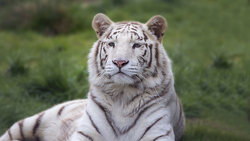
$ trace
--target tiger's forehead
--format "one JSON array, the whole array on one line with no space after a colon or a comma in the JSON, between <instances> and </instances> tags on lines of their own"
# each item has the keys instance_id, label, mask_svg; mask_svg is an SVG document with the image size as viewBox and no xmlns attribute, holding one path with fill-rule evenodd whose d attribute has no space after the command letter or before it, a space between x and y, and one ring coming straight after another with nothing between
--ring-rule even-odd
<instances>
[{"instance_id":1,"label":"tiger's forehead","mask_svg":"<svg viewBox=\"0 0 250 141\"><path fill-rule=\"evenodd\" d=\"M118 22L120 23L116 23L115 31L116 30L123 32L136 31L137 31L141 29L142 28L142 24L137 22Z\"/></svg>"},{"instance_id":2,"label":"tiger's forehead","mask_svg":"<svg viewBox=\"0 0 250 141\"><path fill-rule=\"evenodd\" d=\"M106 39L115 40L122 36L122 38L130 38L130 40L135 41L133 40L146 41L147 39L147 37L142 28L144 26L140 23L136 22L118 22L120 23L116 23L114 27L111 29L109 33L106 37Z\"/></svg>"}]
</instances>

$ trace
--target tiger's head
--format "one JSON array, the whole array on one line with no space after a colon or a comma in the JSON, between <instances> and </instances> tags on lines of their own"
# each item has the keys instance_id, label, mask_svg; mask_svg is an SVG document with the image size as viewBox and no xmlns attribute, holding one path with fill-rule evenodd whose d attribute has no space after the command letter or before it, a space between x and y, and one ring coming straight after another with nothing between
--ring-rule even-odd
<instances>
[{"instance_id":1,"label":"tiger's head","mask_svg":"<svg viewBox=\"0 0 250 141\"><path fill-rule=\"evenodd\" d=\"M100 85L110 84L125 85L135 85L139 83L144 83L153 87L155 85L159 84L166 78L167 74L172 74L171 69L171 63L162 45L162 40L164 33L167 28L167 23L165 19L161 16L154 16L145 24L137 22L121 22L115 23L111 21L108 17L103 14L97 14L93 20L92 25L97 35L98 39L94 44L89 55L89 59L88 63L89 67L89 80L91 84Z\"/></svg>"}]
</instances>

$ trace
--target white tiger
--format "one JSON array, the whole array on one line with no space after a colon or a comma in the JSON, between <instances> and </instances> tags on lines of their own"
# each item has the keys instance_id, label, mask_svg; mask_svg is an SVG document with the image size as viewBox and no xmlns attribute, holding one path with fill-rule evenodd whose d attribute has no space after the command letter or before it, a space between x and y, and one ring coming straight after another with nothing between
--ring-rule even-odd
<instances>
[{"instance_id":1,"label":"white tiger","mask_svg":"<svg viewBox=\"0 0 250 141\"><path fill-rule=\"evenodd\" d=\"M153 16L145 25L138 22L121 22L115 23L103 14L97 14L93 20L92 25L98 36L98 40L93 46L90 53L88 62L90 89L87 100L78 100L62 103L36 115L29 117L14 124L0 139L0 141L20 140L23 141L153 141L169 141L180 140L185 128L185 119L181 104L176 94L174 87L174 80L171 68L171 62L164 49L161 42L165 31L167 28L167 22L162 16Z\"/></svg>"}]
</instances>

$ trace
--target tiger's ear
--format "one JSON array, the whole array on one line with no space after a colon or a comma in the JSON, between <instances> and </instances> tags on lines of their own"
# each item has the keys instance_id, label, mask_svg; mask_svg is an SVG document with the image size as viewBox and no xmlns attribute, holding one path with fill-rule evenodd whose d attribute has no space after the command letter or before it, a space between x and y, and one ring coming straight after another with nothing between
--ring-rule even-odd
<instances>
[{"instance_id":1,"label":"tiger's ear","mask_svg":"<svg viewBox=\"0 0 250 141\"><path fill-rule=\"evenodd\" d=\"M146 27L147 25L149 31L154 35L156 36L158 41L161 42L163 37L168 25L167 24L167 23L164 17L160 16L155 16L151 18L146 24Z\"/></svg>"},{"instance_id":2,"label":"tiger's ear","mask_svg":"<svg viewBox=\"0 0 250 141\"><path fill-rule=\"evenodd\" d=\"M101 13L98 14L93 18L92 25L93 28L96 32L98 38L99 38L103 35L113 22L105 15Z\"/></svg>"}]
</instances>

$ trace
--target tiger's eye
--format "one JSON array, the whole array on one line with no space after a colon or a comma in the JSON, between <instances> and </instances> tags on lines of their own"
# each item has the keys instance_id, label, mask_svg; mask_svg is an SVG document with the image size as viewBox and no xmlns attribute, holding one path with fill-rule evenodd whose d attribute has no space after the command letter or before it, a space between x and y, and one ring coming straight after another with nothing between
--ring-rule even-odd
<instances>
[{"instance_id":1,"label":"tiger's eye","mask_svg":"<svg viewBox=\"0 0 250 141\"><path fill-rule=\"evenodd\" d=\"M109 46L114 47L115 45L115 43L114 42L111 42L110 41Z\"/></svg>"},{"instance_id":2,"label":"tiger's eye","mask_svg":"<svg viewBox=\"0 0 250 141\"><path fill-rule=\"evenodd\" d=\"M136 43L133 45L133 48L137 48L141 46L140 44Z\"/></svg>"}]
</instances>

